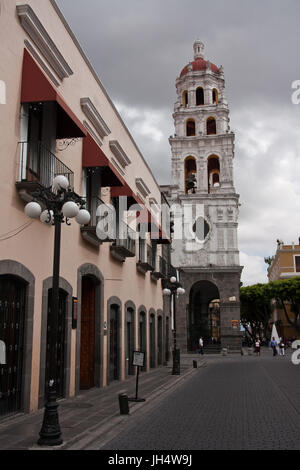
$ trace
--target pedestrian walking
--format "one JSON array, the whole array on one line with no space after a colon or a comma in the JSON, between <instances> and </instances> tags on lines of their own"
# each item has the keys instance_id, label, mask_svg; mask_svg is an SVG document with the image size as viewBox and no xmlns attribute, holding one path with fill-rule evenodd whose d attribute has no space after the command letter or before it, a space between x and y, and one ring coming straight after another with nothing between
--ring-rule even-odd
<instances>
[{"instance_id":1,"label":"pedestrian walking","mask_svg":"<svg viewBox=\"0 0 300 470\"><path fill-rule=\"evenodd\" d=\"M202 337L200 337L199 340L199 354L203 355L203 345L204 345Z\"/></svg>"},{"instance_id":2,"label":"pedestrian walking","mask_svg":"<svg viewBox=\"0 0 300 470\"><path fill-rule=\"evenodd\" d=\"M279 354L282 356L286 355L285 354L285 345L283 340L281 340L279 344Z\"/></svg>"},{"instance_id":3,"label":"pedestrian walking","mask_svg":"<svg viewBox=\"0 0 300 470\"><path fill-rule=\"evenodd\" d=\"M273 356L276 356L277 354L277 343L275 339L275 337L273 337L271 341L271 346L273 350Z\"/></svg>"},{"instance_id":4,"label":"pedestrian walking","mask_svg":"<svg viewBox=\"0 0 300 470\"><path fill-rule=\"evenodd\" d=\"M257 356L260 356L260 340L257 338L255 342L255 352Z\"/></svg>"}]
</instances>

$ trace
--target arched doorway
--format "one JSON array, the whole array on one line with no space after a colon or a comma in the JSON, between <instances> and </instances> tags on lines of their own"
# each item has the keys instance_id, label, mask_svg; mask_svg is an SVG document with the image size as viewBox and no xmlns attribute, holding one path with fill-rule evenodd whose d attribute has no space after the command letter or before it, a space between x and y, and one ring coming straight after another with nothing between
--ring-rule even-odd
<instances>
[{"instance_id":1,"label":"arched doorway","mask_svg":"<svg viewBox=\"0 0 300 470\"><path fill-rule=\"evenodd\" d=\"M92 388L95 386L95 313L96 283L92 277L88 276L83 276L82 279L81 302L81 309L80 352L80 389L84 390Z\"/></svg>"},{"instance_id":2,"label":"arched doorway","mask_svg":"<svg viewBox=\"0 0 300 470\"><path fill-rule=\"evenodd\" d=\"M158 347L158 352L157 350L158 358L158 364L159 366L162 365L163 361L163 323L162 316L158 316L157 327L158 333L157 331Z\"/></svg>"},{"instance_id":3,"label":"arched doorway","mask_svg":"<svg viewBox=\"0 0 300 470\"><path fill-rule=\"evenodd\" d=\"M127 306L126 313L126 330L125 349L126 347L125 356L125 362L126 360L125 367L126 375L134 375L135 369L132 363L133 358L133 354L135 347L135 325L134 318L135 312L133 308Z\"/></svg>"},{"instance_id":4,"label":"arched doorway","mask_svg":"<svg viewBox=\"0 0 300 470\"><path fill-rule=\"evenodd\" d=\"M0 418L9 414L15 413L22 410L22 395L23 391L22 383L23 361L24 339L25 312L26 306L26 284L14 276L5 275L0 277L0 339L4 345L2 353L5 357L2 358L4 363L0 364Z\"/></svg>"},{"instance_id":5,"label":"arched doorway","mask_svg":"<svg viewBox=\"0 0 300 470\"><path fill-rule=\"evenodd\" d=\"M120 316L120 307L116 304L112 304L110 307L109 333L109 381L119 380L120 376L120 324L121 320Z\"/></svg>"},{"instance_id":6,"label":"arched doorway","mask_svg":"<svg viewBox=\"0 0 300 470\"><path fill-rule=\"evenodd\" d=\"M155 316L154 314L150 314L150 367L153 368L155 367Z\"/></svg>"},{"instance_id":7,"label":"arched doorway","mask_svg":"<svg viewBox=\"0 0 300 470\"><path fill-rule=\"evenodd\" d=\"M166 364L169 360L169 350L170 346L169 342L170 334L170 330L169 317L166 317L166 323L165 340L165 358Z\"/></svg>"},{"instance_id":8,"label":"arched doorway","mask_svg":"<svg viewBox=\"0 0 300 470\"><path fill-rule=\"evenodd\" d=\"M220 298L219 291L216 285L209 281L204 280L196 283L191 287L189 302L189 318L188 341L188 351L196 351L198 348L199 338L202 337L206 345L212 343L212 336L217 335L214 339L217 344L220 340L220 309L212 309L213 302Z\"/></svg>"},{"instance_id":9,"label":"arched doorway","mask_svg":"<svg viewBox=\"0 0 300 470\"><path fill-rule=\"evenodd\" d=\"M146 332L146 314L143 310L139 312L139 330L138 335L139 335L138 339L139 349L140 351L145 353L145 364L143 368L140 370L144 371L146 370L147 356Z\"/></svg>"}]
</instances>

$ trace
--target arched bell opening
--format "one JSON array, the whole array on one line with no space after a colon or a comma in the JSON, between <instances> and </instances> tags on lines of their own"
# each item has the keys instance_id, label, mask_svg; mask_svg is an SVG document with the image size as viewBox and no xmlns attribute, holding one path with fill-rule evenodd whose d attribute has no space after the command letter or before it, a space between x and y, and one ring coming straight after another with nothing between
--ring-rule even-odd
<instances>
[{"instance_id":1,"label":"arched bell opening","mask_svg":"<svg viewBox=\"0 0 300 470\"><path fill-rule=\"evenodd\" d=\"M196 104L197 106L204 105L204 91L202 87L198 87L196 91Z\"/></svg>"},{"instance_id":2,"label":"arched bell opening","mask_svg":"<svg viewBox=\"0 0 300 470\"><path fill-rule=\"evenodd\" d=\"M196 187L197 177L196 178L197 172L197 167L196 160L193 156L188 156L185 160L184 166L185 168L185 194L187 194L191 191L195 192L194 191Z\"/></svg>"},{"instance_id":3,"label":"arched bell opening","mask_svg":"<svg viewBox=\"0 0 300 470\"><path fill-rule=\"evenodd\" d=\"M208 191L209 193L212 188L218 188L220 185L220 165L219 158L215 155L211 155L208 159L207 167L208 177Z\"/></svg>"},{"instance_id":4,"label":"arched bell opening","mask_svg":"<svg viewBox=\"0 0 300 470\"><path fill-rule=\"evenodd\" d=\"M216 130L216 119L213 117L209 117L206 122L207 134L208 135L215 135L217 133Z\"/></svg>"},{"instance_id":5,"label":"arched bell opening","mask_svg":"<svg viewBox=\"0 0 300 470\"><path fill-rule=\"evenodd\" d=\"M218 104L219 97L218 96L218 91L215 87L212 91L212 103L216 105Z\"/></svg>"},{"instance_id":6,"label":"arched bell opening","mask_svg":"<svg viewBox=\"0 0 300 470\"><path fill-rule=\"evenodd\" d=\"M183 107L187 107L188 105L188 91L185 90L182 95L182 103Z\"/></svg>"},{"instance_id":7,"label":"arched bell opening","mask_svg":"<svg viewBox=\"0 0 300 470\"><path fill-rule=\"evenodd\" d=\"M186 136L188 137L195 136L196 132L196 128L195 121L192 119L188 119L186 123Z\"/></svg>"}]
</instances>

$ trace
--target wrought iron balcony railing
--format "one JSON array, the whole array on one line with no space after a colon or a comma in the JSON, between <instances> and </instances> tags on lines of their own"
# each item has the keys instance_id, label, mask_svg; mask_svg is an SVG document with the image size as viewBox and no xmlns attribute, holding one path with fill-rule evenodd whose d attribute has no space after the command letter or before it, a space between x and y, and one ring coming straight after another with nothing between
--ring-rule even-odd
<instances>
[{"instance_id":1,"label":"wrought iron balcony railing","mask_svg":"<svg viewBox=\"0 0 300 470\"><path fill-rule=\"evenodd\" d=\"M124 222L120 222L117 228L117 234L116 238L110 248L112 255L116 258L121 261L125 261L126 257L136 257L136 232L132 229Z\"/></svg>"},{"instance_id":2,"label":"wrought iron balcony railing","mask_svg":"<svg viewBox=\"0 0 300 470\"><path fill-rule=\"evenodd\" d=\"M156 263L155 268L151 275L153 279L157 280L160 279L167 278L168 272L168 264L166 260L161 256L158 256L156 260Z\"/></svg>"},{"instance_id":3,"label":"wrought iron balcony railing","mask_svg":"<svg viewBox=\"0 0 300 470\"><path fill-rule=\"evenodd\" d=\"M101 232L101 228L98 227L98 234L97 231L97 226L99 221L111 212L111 208L104 203L99 197L95 196L96 197L86 198L86 209L90 212L91 218L90 222L87 226L81 227L81 233L84 239L89 242L96 246L100 245L104 242L110 242L115 240L109 234L107 226L103 226L103 230Z\"/></svg>"},{"instance_id":4,"label":"wrought iron balcony railing","mask_svg":"<svg viewBox=\"0 0 300 470\"><path fill-rule=\"evenodd\" d=\"M43 143L38 141L39 142L20 142L20 164L17 179L17 185L18 189L25 189L30 193L39 185L45 188L50 188L54 178L58 175L64 175L69 180L70 188L74 190L74 173L51 152Z\"/></svg>"},{"instance_id":5,"label":"wrought iron balcony railing","mask_svg":"<svg viewBox=\"0 0 300 470\"><path fill-rule=\"evenodd\" d=\"M145 241L140 239L139 252L139 258L137 264L137 266L138 270L144 273L148 271L153 271L155 268L155 261L153 258L153 254L151 246L146 243Z\"/></svg>"}]
</instances>

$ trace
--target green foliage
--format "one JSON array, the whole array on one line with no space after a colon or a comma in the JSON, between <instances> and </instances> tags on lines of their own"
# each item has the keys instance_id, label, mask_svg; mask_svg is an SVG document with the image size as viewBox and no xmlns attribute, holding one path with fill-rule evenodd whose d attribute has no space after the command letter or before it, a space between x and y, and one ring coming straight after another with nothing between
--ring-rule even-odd
<instances>
[{"instance_id":1,"label":"green foliage","mask_svg":"<svg viewBox=\"0 0 300 470\"><path fill-rule=\"evenodd\" d=\"M267 336L267 332L271 313L271 307L269 293L266 289L266 284L257 284L250 286L242 287L240 292L241 308L241 322L254 341L257 336L262 337Z\"/></svg>"},{"instance_id":2,"label":"green foliage","mask_svg":"<svg viewBox=\"0 0 300 470\"><path fill-rule=\"evenodd\" d=\"M265 257L264 259L265 263L269 265L270 267L275 257L273 256L269 256L271 257Z\"/></svg>"},{"instance_id":3,"label":"green foliage","mask_svg":"<svg viewBox=\"0 0 300 470\"><path fill-rule=\"evenodd\" d=\"M291 279L272 281L266 284L257 284L250 286L242 287L240 292L241 306L241 320L246 329L250 324L251 328L251 335L253 339L257 336L267 335L268 326L271 314L271 300L274 299L280 303L285 313L288 322L300 332L300 277L296 277ZM292 314L287 312L285 302L290 302L291 306Z\"/></svg>"}]
</instances>

